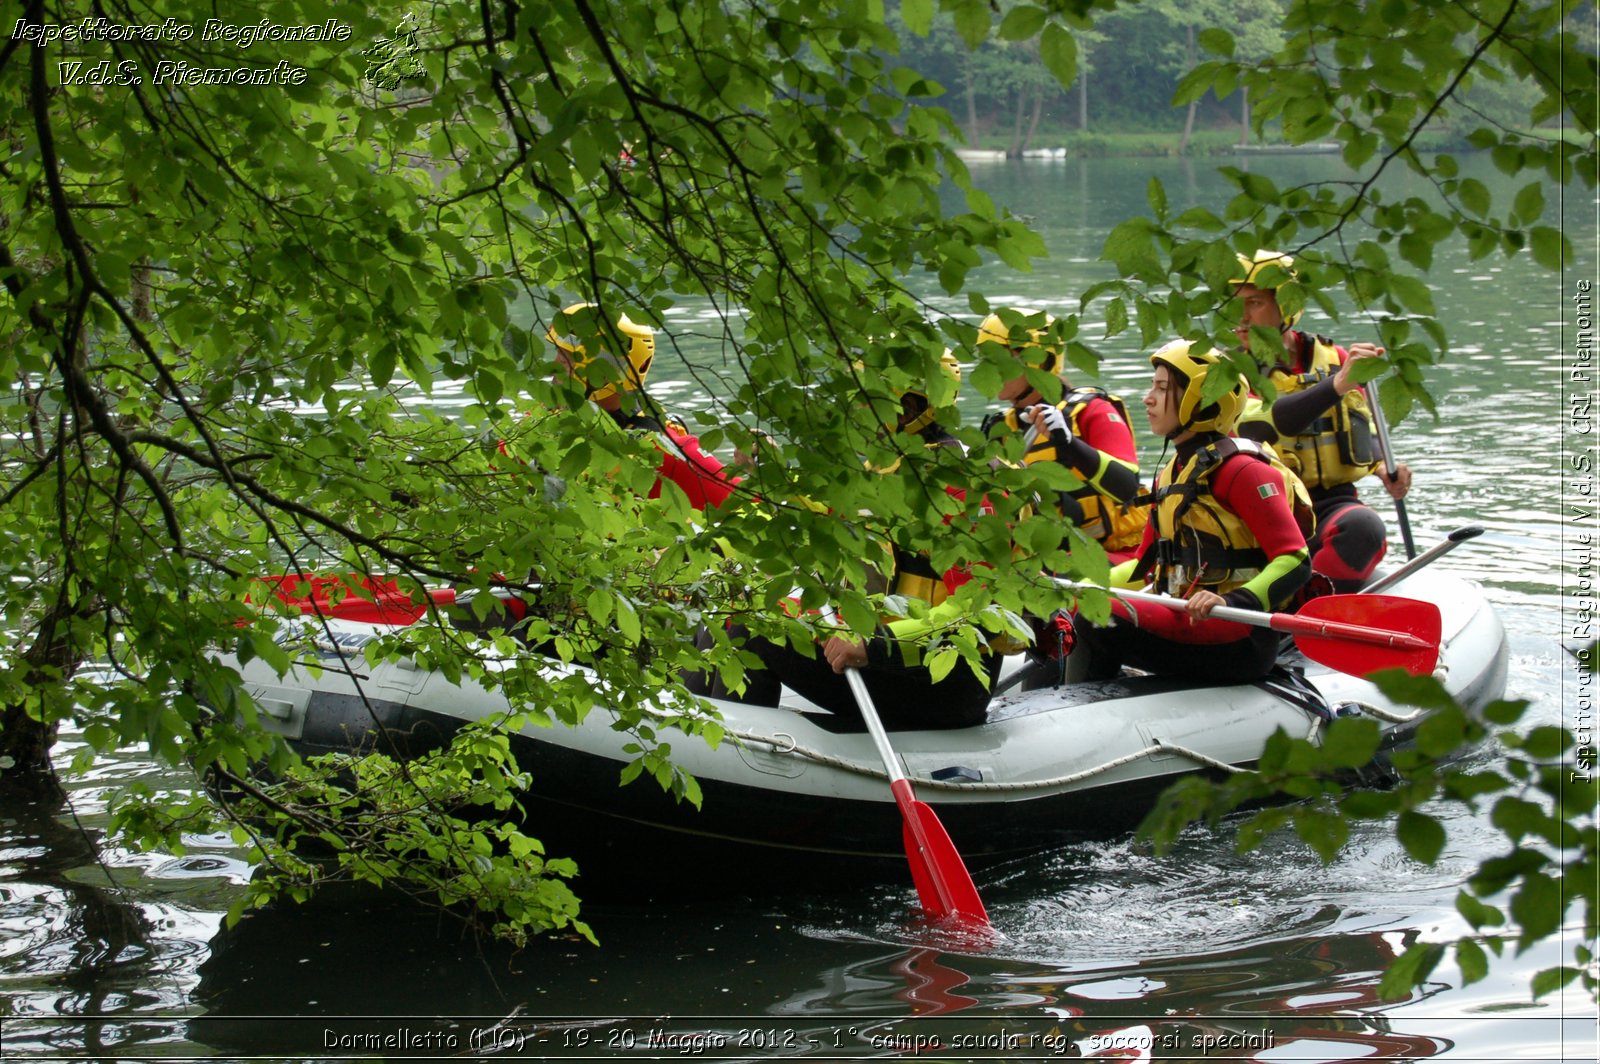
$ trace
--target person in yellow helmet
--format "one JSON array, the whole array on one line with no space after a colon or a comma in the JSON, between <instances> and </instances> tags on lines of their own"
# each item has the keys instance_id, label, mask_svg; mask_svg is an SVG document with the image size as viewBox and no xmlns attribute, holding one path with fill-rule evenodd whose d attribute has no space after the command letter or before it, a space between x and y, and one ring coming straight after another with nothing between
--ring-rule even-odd
<instances>
[{"instance_id":1,"label":"person in yellow helmet","mask_svg":"<svg viewBox=\"0 0 1600 1064\"><path fill-rule=\"evenodd\" d=\"M860 731L866 729L844 672L858 668L887 730L949 729L983 724L1003 653L998 648L985 653L983 677L961 664L937 681L922 659L921 646L941 625L954 620L950 596L973 575L963 566L937 571L926 554L885 543L885 563L880 589L884 594L920 599L933 608L920 618L885 617L876 634L865 642L846 632L820 641L810 655L785 643L750 636L741 626L731 626L730 635L746 638L745 649L759 656L763 666L746 674L746 690L735 696L715 676L686 676L686 685L694 693L776 707L784 684L831 713L818 723L834 731ZM905 445L960 449L963 445L935 419L936 411L926 394L909 389L898 396L899 413L886 427L906 438ZM959 381L959 363L948 350L940 360L942 371ZM965 502L966 491L948 486L945 491L957 501ZM898 466L873 471L880 475L897 475ZM876 406L889 406L892 398L885 396Z\"/></svg>"},{"instance_id":2,"label":"person in yellow helmet","mask_svg":"<svg viewBox=\"0 0 1600 1064\"><path fill-rule=\"evenodd\" d=\"M1011 404L1008 409L990 414L981 424L985 435L996 436L1017 431L1031 432L1024 456L1025 464L1053 461L1062 465L1083 481L1080 487L1058 493L1057 506L1061 515L1101 543L1114 565L1133 557L1146 523L1146 508L1133 503L1140 490L1138 455L1126 404L1121 398L1101 388L1089 386L1074 388L1062 374L1063 395L1057 403L1049 404L1023 372L1005 382L996 397ZM1018 345L1000 314L993 312L980 324L978 343L996 343L1048 373L1061 373L1063 360L1058 348L1044 344L1041 329L1028 330L1027 339Z\"/></svg>"},{"instance_id":3,"label":"person in yellow helmet","mask_svg":"<svg viewBox=\"0 0 1600 1064\"><path fill-rule=\"evenodd\" d=\"M733 492L738 479L730 477L719 460L701 449L698 439L673 420L657 417L645 401L643 386L656 354L653 329L633 322L624 312L612 326L603 319L596 304L580 303L565 308L545 334L557 351L557 361L571 378L583 385L587 398L610 415L622 429L650 437L661 454L658 477L647 497L657 498L668 481L680 488L696 510L722 505Z\"/></svg>"},{"instance_id":4,"label":"person in yellow helmet","mask_svg":"<svg viewBox=\"0 0 1600 1064\"><path fill-rule=\"evenodd\" d=\"M1101 628L1078 617L1074 633L1089 653L1088 679L1110 678L1126 663L1148 671L1216 683L1248 682L1268 673L1277 658L1279 639L1274 631L1209 618L1218 605L1268 611L1281 609L1311 575L1305 536L1311 527L1310 501L1297 477L1266 446L1230 435L1247 401L1248 385L1216 352L1194 353L1188 340L1169 343L1152 354L1152 386L1143 401L1150 427L1176 449L1155 480L1149 521L1136 560L1113 569L1113 584L1150 580L1157 592L1188 601L1182 612L1154 604L1114 602L1112 624ZM1229 373L1236 383L1213 401L1205 401L1205 383L1212 373Z\"/></svg>"},{"instance_id":5,"label":"person in yellow helmet","mask_svg":"<svg viewBox=\"0 0 1600 1064\"><path fill-rule=\"evenodd\" d=\"M1263 249L1252 256L1239 255L1240 273L1233 280L1240 305L1240 321L1235 331L1240 343L1248 350L1251 326L1267 328L1282 338L1281 357L1266 367L1277 394L1271 405L1256 403L1239 424L1239 434L1272 445L1309 488L1317 514L1317 530L1310 545L1314 571L1328 579L1336 592L1360 591L1388 550L1384 519L1360 500L1355 484L1369 475L1377 476L1394 500L1404 499L1413 478L1408 466L1398 463L1393 479L1387 474L1375 441L1367 395L1350 372L1359 360L1384 355L1383 347L1361 342L1342 349L1323 337L1295 330L1299 313L1284 315L1277 300L1278 287L1297 280L1291 255Z\"/></svg>"}]
</instances>

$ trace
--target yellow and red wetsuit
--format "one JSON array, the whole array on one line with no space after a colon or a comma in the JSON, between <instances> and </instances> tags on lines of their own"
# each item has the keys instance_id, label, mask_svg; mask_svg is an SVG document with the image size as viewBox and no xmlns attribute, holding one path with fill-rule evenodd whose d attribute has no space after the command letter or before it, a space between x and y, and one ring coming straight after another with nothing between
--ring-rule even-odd
<instances>
[{"instance_id":1,"label":"yellow and red wetsuit","mask_svg":"<svg viewBox=\"0 0 1600 1064\"><path fill-rule=\"evenodd\" d=\"M1284 336L1290 362L1273 367L1270 376L1278 395L1270 407L1257 402L1243 415L1237 433L1242 436L1272 444L1287 465L1298 473L1310 493L1317 519L1316 531L1309 544L1313 571L1329 578L1338 592L1360 591L1387 552L1387 532L1382 518L1359 499L1355 484L1379 468L1367 399L1359 388L1339 397L1334 387L1334 376L1349 354L1326 339L1292 331Z\"/></svg>"},{"instance_id":2,"label":"yellow and red wetsuit","mask_svg":"<svg viewBox=\"0 0 1600 1064\"><path fill-rule=\"evenodd\" d=\"M1113 565L1127 560L1135 555L1147 517L1144 507L1133 504L1140 490L1137 449L1124 401L1097 387L1070 388L1057 405L1066 417L1072 433L1070 441L1049 432L1039 432L1024 454L1024 464L1046 461L1060 462L1083 481L1082 487L1059 493L1058 508L1065 517L1103 545ZM1001 425L1014 432L1023 428L1019 415L1025 407L997 413L983 423L985 433L995 433Z\"/></svg>"},{"instance_id":3,"label":"yellow and red wetsuit","mask_svg":"<svg viewBox=\"0 0 1600 1064\"><path fill-rule=\"evenodd\" d=\"M1141 545L1139 561L1118 567L1113 579L1155 573L1158 590L1184 599L1201 589L1221 595L1227 605L1254 610L1280 609L1311 574L1304 532L1310 527L1309 505L1295 476L1266 450L1253 443L1213 434L1201 434L1179 445L1174 458L1157 476L1152 516ZM1091 678L1113 675L1125 663L1152 672L1178 675L1204 682L1243 682L1266 674L1277 657L1278 635L1236 622L1209 619L1193 624L1185 613L1157 605L1116 601L1112 626L1101 628L1079 621L1075 631L1091 650Z\"/></svg>"}]
</instances>

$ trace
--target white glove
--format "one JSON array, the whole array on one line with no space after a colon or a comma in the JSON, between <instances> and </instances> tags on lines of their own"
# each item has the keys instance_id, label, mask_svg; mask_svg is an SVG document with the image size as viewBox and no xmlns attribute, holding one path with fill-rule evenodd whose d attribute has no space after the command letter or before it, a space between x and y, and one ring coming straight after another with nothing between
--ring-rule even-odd
<instances>
[{"instance_id":1,"label":"white glove","mask_svg":"<svg viewBox=\"0 0 1600 1064\"><path fill-rule=\"evenodd\" d=\"M1029 408L1026 414L1040 432L1048 433L1060 445L1071 443L1073 437L1065 415L1061 409L1049 404L1040 403Z\"/></svg>"}]
</instances>

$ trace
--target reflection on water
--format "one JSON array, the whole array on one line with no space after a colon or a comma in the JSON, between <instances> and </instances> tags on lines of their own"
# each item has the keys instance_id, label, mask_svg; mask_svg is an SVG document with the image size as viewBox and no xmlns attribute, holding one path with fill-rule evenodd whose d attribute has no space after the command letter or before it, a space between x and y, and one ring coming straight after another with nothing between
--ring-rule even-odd
<instances>
[{"instance_id":1,"label":"reflection on water","mask_svg":"<svg viewBox=\"0 0 1600 1064\"><path fill-rule=\"evenodd\" d=\"M1003 939L983 950L907 923L910 886L894 884L871 895L809 893L809 884L776 884L770 897L585 907L603 948L557 937L515 952L462 937L455 925L376 895L265 910L226 930L221 919L248 870L226 838L193 839L182 857L99 849L106 795L137 780L187 790L193 783L132 758L110 759L72 786L72 805L90 834L57 809L0 820L0 1051L6 1056L122 1056L199 1053L301 1058L339 1052L371 1056L426 1052L426 1038L457 1037L456 1055L491 1049L557 1056L902 1056L937 1045L944 1058L1117 1055L1304 1061L1417 1058L1447 1054L1500 1059L1593 1059L1593 1005L1581 996L1530 1007L1527 977L1562 958L1550 942L1467 988L1447 961L1410 1001L1384 1005L1375 995L1382 967L1411 940L1447 940L1467 930L1452 910L1456 883L1498 844L1482 820L1449 810L1450 850L1430 869L1408 860L1382 826L1358 825L1347 852L1327 868L1290 841L1239 857L1225 832L1191 831L1173 855L1158 860L1127 839L1079 847L986 871L978 882ZM1489 530L1443 563L1484 583L1510 634L1510 691L1531 698L1533 721L1559 721L1561 668L1554 563L1560 543L1559 355L1567 292L1497 263L1442 249L1431 281L1455 348L1429 377L1443 397L1438 421L1419 411L1393 429L1398 454L1417 471L1410 515L1420 547L1467 523ZM1077 293L1109 273L1096 259L1105 220L1141 210L1147 178L1159 171L1174 201L1218 202L1217 179L1183 161L1099 161L985 168L975 175L1001 202L1028 203L1054 254L1032 275L987 267L977 283L994 299L1074 312ZM717 316L687 305L675 312L651 384L670 404L689 411L716 369L725 339ZM1103 382L1138 397L1149 367L1132 336L1103 341ZM1278 159L1285 183L1328 163ZM1592 231L1570 226L1581 260L1593 262ZM1363 339L1358 317L1328 328L1338 339ZM1148 464L1159 451L1143 433Z\"/></svg>"}]
</instances>

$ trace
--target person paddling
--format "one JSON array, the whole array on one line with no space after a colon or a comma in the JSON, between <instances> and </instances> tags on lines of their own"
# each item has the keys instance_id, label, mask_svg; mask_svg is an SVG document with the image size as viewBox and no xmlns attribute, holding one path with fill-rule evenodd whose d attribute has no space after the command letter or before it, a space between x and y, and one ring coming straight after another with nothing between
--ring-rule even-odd
<instances>
[{"instance_id":1,"label":"person paddling","mask_svg":"<svg viewBox=\"0 0 1600 1064\"><path fill-rule=\"evenodd\" d=\"M744 648L761 659L762 667L746 673L746 690L735 695L713 675L686 676L685 683L693 693L761 705L778 706L783 684L832 713L818 722L833 731L861 731L866 728L845 672L857 669L887 730L944 729L983 724L1003 653L997 644L983 653L983 676L961 663L937 680L922 659L922 646L944 626L960 620L951 596L972 574L964 567L936 570L926 553L909 550L896 544L884 544L886 563L878 589L887 595L919 600L931 607L919 617L884 617L876 635L864 642L848 632L834 635L805 650L749 634L741 625L730 626L730 635L748 638ZM962 444L935 419L935 410L925 394L911 389L900 395L898 417L888 427L900 435L904 447L961 448ZM940 361L944 372L959 381L961 368L948 350ZM903 476L898 462L893 468L871 470L870 476ZM958 488L945 488L956 501L965 502L966 492Z\"/></svg>"},{"instance_id":2,"label":"person paddling","mask_svg":"<svg viewBox=\"0 0 1600 1064\"><path fill-rule=\"evenodd\" d=\"M1056 461L1082 480L1081 487L1058 492L1057 510L1065 518L1102 544L1113 564L1132 558L1147 520L1146 509L1133 503L1140 490L1138 456L1127 408L1122 398L1092 385L1074 388L1064 375L1060 377L1063 391L1060 401L1049 404L1024 372L1005 382L996 397L1010 403L1009 409L988 415L981 424L986 436L999 436L1008 432L1037 430L1024 452L1024 464ZM978 343L998 343L1026 362L1038 359L1038 368L1047 373L1061 373L1062 363L1060 349L1043 343L1043 329L1028 330L1023 344L1013 344L1008 326L999 313L991 313L980 325Z\"/></svg>"},{"instance_id":3,"label":"person paddling","mask_svg":"<svg viewBox=\"0 0 1600 1064\"><path fill-rule=\"evenodd\" d=\"M1233 280L1242 310L1235 334L1248 350L1252 326L1267 329L1281 340L1281 357L1265 367L1277 394L1271 405L1258 403L1241 418L1238 434L1273 445L1287 466L1296 471L1310 492L1317 518L1317 530L1310 544L1313 571L1331 581L1333 590L1344 594L1361 590L1388 550L1384 519L1360 500L1355 484L1369 475L1377 476L1394 500L1403 500L1413 477L1408 466L1398 463L1392 478L1387 473L1375 441L1367 395L1350 373L1360 359L1383 356L1385 349L1369 343L1357 343L1342 349L1323 337L1294 330L1300 313L1283 314L1277 299L1277 288L1297 280L1291 255L1262 249L1252 257L1239 255L1240 275Z\"/></svg>"},{"instance_id":4,"label":"person paddling","mask_svg":"<svg viewBox=\"0 0 1600 1064\"><path fill-rule=\"evenodd\" d=\"M1311 575L1305 537L1311 528L1311 503L1297 477L1265 446L1229 435L1246 403L1248 386L1216 352L1194 353L1188 340L1168 343L1150 357L1155 372L1144 404L1151 429L1175 448L1175 455L1158 473L1138 558L1112 570L1113 585L1153 581L1155 591L1188 600L1182 613L1159 605L1114 601L1111 625L1098 627L1079 615L1073 630L1089 658L1086 679L1110 679L1124 663L1154 673L1178 675L1202 683L1244 683L1266 674L1277 659L1280 637L1273 631L1208 617L1219 604L1254 610L1279 610ZM1204 401L1205 383L1212 373L1230 374L1236 382L1215 401Z\"/></svg>"}]
</instances>

